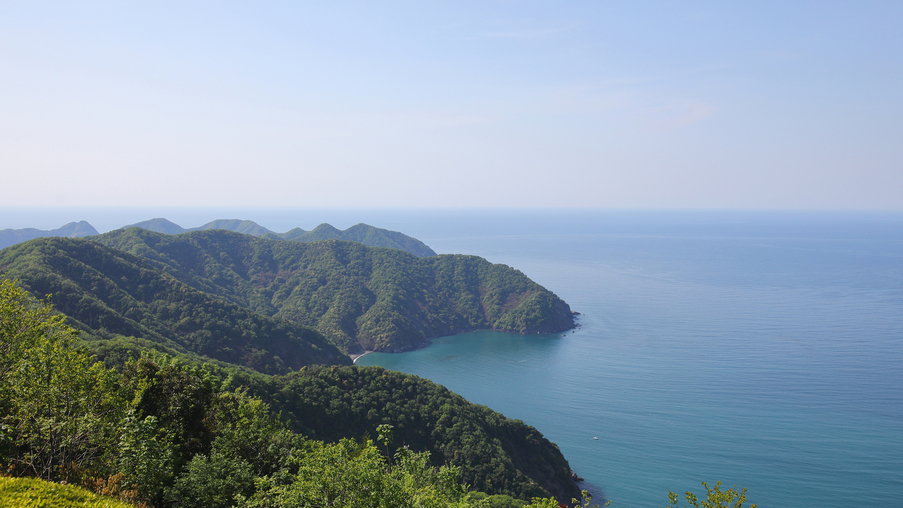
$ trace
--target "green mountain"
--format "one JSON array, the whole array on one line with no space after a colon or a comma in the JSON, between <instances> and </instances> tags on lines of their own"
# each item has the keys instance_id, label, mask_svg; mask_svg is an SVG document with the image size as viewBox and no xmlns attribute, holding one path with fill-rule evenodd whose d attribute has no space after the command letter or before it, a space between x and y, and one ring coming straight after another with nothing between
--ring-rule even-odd
<instances>
[{"instance_id":1,"label":"green mountain","mask_svg":"<svg viewBox=\"0 0 903 508\"><path fill-rule=\"evenodd\" d=\"M127 229L135 227L166 234L179 234L191 231L195 231L213 229L221 229L256 236L260 236L268 234L276 234L266 228L250 220L226 219L215 220L198 227L186 229L164 218L157 218L125 226L120 229Z\"/></svg>"},{"instance_id":2,"label":"green mountain","mask_svg":"<svg viewBox=\"0 0 903 508\"><path fill-rule=\"evenodd\" d=\"M580 492L571 476L568 463L556 445L547 440L538 430L519 420L513 420L484 406L471 403L442 386L422 378L377 367L322 367L316 366L276 379L266 398L272 406L304 425L307 434L313 438L333 442L343 437L367 437L381 423L394 425L393 449L408 445L409 449L430 451L434 465L450 464L461 467L461 479L475 490L495 494L505 494L522 499L538 496L552 496L565 500L579 497Z\"/></svg>"},{"instance_id":3,"label":"green mountain","mask_svg":"<svg viewBox=\"0 0 903 508\"><path fill-rule=\"evenodd\" d=\"M335 228L328 224L322 224L311 231L296 228L284 233L276 233L250 220L228 219L215 220L198 227L186 229L164 218L156 218L125 226L121 230L136 227L160 233L174 235L192 231L219 229L271 239L301 242L309 242L332 239L358 242L368 246L392 248L406 251L420 257L435 256L435 252L421 241L398 232L378 228L360 223L343 231ZM0 230L0 249L33 239L47 237L84 237L98 235L97 230L86 221L69 223L55 230L40 230L32 228Z\"/></svg>"},{"instance_id":4,"label":"green mountain","mask_svg":"<svg viewBox=\"0 0 903 508\"><path fill-rule=\"evenodd\" d=\"M341 240L358 242L368 246L392 248L406 251L420 257L433 256L437 254L421 241L398 232L378 228L361 223L342 231L328 224L321 224L311 231L296 228L284 233L276 233L250 220L226 219L215 220L199 227L186 229L166 219L158 218L126 226L121 229L135 227L166 234L179 234L187 232L215 229L224 230L275 240L282 240L298 242L310 242L324 240Z\"/></svg>"},{"instance_id":5,"label":"green mountain","mask_svg":"<svg viewBox=\"0 0 903 508\"><path fill-rule=\"evenodd\" d=\"M339 230L328 224L321 224L310 232L297 228L281 234L275 233L269 233L261 236L267 238L291 241L308 242L326 240L341 240L358 242L371 247L379 247L392 248L406 251L419 257L435 256L437 254L422 242L418 240L398 232L377 228L361 223L344 230Z\"/></svg>"},{"instance_id":6,"label":"green mountain","mask_svg":"<svg viewBox=\"0 0 903 508\"><path fill-rule=\"evenodd\" d=\"M215 220L196 228L191 228L187 231L193 231L213 229L218 229L256 236L264 235L272 232L272 231L249 220L226 219Z\"/></svg>"},{"instance_id":7,"label":"green mountain","mask_svg":"<svg viewBox=\"0 0 903 508\"><path fill-rule=\"evenodd\" d=\"M134 228L110 232L91 239L107 246L139 256L159 270L192 287L258 313L287 322L314 327L344 351L353 353L365 350L400 351L416 347L426 339L468 330L487 329L519 333L559 332L573 327L573 316L567 304L517 270L473 256L447 255L420 258L399 250L368 247L358 243L332 240L309 243L277 241L218 230L198 231L172 236Z\"/></svg>"},{"instance_id":8,"label":"green mountain","mask_svg":"<svg viewBox=\"0 0 903 508\"><path fill-rule=\"evenodd\" d=\"M219 230L198 231L174 236L133 228L85 239L39 238L0 251L0 271L38 297L53 293L53 306L65 315L105 362L149 379L131 383L142 390L141 415L155 417L176 440L177 451L185 456L172 464L179 479L193 471L186 461L213 459L218 431L207 427L222 424L219 402L245 389L267 402L296 431L330 443L346 437L370 438L379 424L395 426L391 450L405 446L430 452L434 466L449 464L461 467L461 479L478 490L521 498L551 495L567 500L579 493L559 449L532 427L475 404L427 380L378 368L349 367L350 360L316 331L298 322L308 319L337 338L352 331L356 340L386 341L387 347L405 347L426 335L450 327L493 327L528 332L571 326L568 305L515 270L471 256L416 257L405 252L333 240L308 244L271 240ZM165 366L139 352L144 348L158 349L187 360L186 367ZM127 360L129 351L142 358L137 364ZM96 242L119 245L137 255ZM228 391L214 397L213 388Z\"/></svg>"},{"instance_id":9,"label":"green mountain","mask_svg":"<svg viewBox=\"0 0 903 508\"><path fill-rule=\"evenodd\" d=\"M120 229L126 229L136 227L152 231L171 235L185 233L187 230L165 218L156 218L130 225L124 226Z\"/></svg>"},{"instance_id":10,"label":"green mountain","mask_svg":"<svg viewBox=\"0 0 903 508\"><path fill-rule=\"evenodd\" d=\"M0 249L26 241L37 238L50 237L57 236L73 238L90 236L99 234L95 228L85 221L71 222L55 230L40 230L32 228L18 229L8 229L0 230Z\"/></svg>"},{"instance_id":11,"label":"green mountain","mask_svg":"<svg viewBox=\"0 0 903 508\"><path fill-rule=\"evenodd\" d=\"M269 373L285 373L309 364L350 364L350 359L314 330L303 325L266 316L189 286L133 255L88 240L53 237L33 240L0 251L0 271L19 282L26 290L39 297L52 293L55 308L69 317L71 323L94 340L113 340L135 336L158 349L209 358Z\"/></svg>"}]
</instances>

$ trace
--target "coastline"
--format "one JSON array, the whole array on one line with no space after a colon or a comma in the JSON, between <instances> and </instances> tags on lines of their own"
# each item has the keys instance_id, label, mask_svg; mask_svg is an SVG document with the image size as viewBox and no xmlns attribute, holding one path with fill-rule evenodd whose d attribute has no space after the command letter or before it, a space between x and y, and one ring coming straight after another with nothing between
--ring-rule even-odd
<instances>
[{"instance_id":1,"label":"coastline","mask_svg":"<svg viewBox=\"0 0 903 508\"><path fill-rule=\"evenodd\" d=\"M353 364L356 364L358 359L371 353L377 352L390 353L401 353L413 351L428 347L434 340L459 334L484 331L495 331L503 333L510 333L518 335L526 335L546 333L553 334L572 332L581 328L583 323L579 323L579 317L582 314L578 312L572 312L574 318L572 326L564 330L553 332L544 332L522 333L491 329L492 328L464 330L454 332L450 334L427 338L418 343L402 348L390 351L382 351L366 350L360 354L351 354L347 355L352 359Z\"/></svg>"},{"instance_id":2,"label":"coastline","mask_svg":"<svg viewBox=\"0 0 903 508\"><path fill-rule=\"evenodd\" d=\"M374 352L375 351L364 351L363 353L359 354L352 354L348 355L351 359L353 364L356 364L357 360L362 357Z\"/></svg>"}]
</instances>

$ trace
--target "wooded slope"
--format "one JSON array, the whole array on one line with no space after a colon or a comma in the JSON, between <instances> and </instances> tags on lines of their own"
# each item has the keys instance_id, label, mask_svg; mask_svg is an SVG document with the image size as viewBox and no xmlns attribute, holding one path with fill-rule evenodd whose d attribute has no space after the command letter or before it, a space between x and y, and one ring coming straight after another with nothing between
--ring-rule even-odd
<instances>
[{"instance_id":1,"label":"wooded slope","mask_svg":"<svg viewBox=\"0 0 903 508\"><path fill-rule=\"evenodd\" d=\"M311 364L348 364L351 360L315 330L293 322L272 318L191 287L135 256L86 239L72 239L55 237L32 240L0 251L0 272L19 281L20 285L39 298L52 293L55 308L69 317L72 324L89 335L89 339L113 339L117 336L134 337L159 345L159 349L192 354L252 368L264 373L284 373Z\"/></svg>"},{"instance_id":2,"label":"wooded slope","mask_svg":"<svg viewBox=\"0 0 903 508\"><path fill-rule=\"evenodd\" d=\"M267 316L316 328L341 349L352 354L363 350L398 351L412 348L429 338L475 329L488 329L519 333L561 332L574 326L569 305L519 271L475 256L447 255L420 258L399 250L368 247L358 243L331 240L307 244L270 240L218 230L199 231L173 236L132 228L95 236L92 240L143 258L158 269L191 286Z\"/></svg>"}]
</instances>

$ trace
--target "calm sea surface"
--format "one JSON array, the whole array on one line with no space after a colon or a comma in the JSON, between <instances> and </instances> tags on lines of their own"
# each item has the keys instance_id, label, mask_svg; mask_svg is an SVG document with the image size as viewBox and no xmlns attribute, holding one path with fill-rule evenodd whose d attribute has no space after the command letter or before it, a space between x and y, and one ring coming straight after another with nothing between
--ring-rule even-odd
<instances>
[{"instance_id":1,"label":"calm sea surface","mask_svg":"<svg viewBox=\"0 0 903 508\"><path fill-rule=\"evenodd\" d=\"M900 506L903 498L903 216L794 214L593 213L497 214L459 218L448 227L438 217L433 229L415 233L437 251L477 254L518 268L566 300L581 315L581 327L564 335L523 336L483 332L441 338L425 349L403 354L370 354L359 361L363 365L379 365L432 379L476 402L533 425L559 445L574 469L617 507L663 507L668 490L700 492L702 480L749 488L749 501L763 506L804 507Z\"/></svg>"},{"instance_id":2,"label":"calm sea surface","mask_svg":"<svg viewBox=\"0 0 903 508\"><path fill-rule=\"evenodd\" d=\"M358 362L362 365L379 365L432 379L471 400L531 424L557 443L576 471L614 507L665 507L668 490L701 492L701 481L748 487L748 500L761 506L806 507L901 506L903 501L903 214L553 211L304 209L286 210L255 209L85 210L5 211L3 227L55 228L71 220L86 219L102 231L161 215L189 228L217 218L248 218L279 232L298 226L308 230L325 221L343 229L360 221L416 236L440 253L476 254L519 269L581 311L580 327L565 334L521 336L482 331L435 339L430 347L403 354L369 354Z\"/></svg>"}]
</instances>

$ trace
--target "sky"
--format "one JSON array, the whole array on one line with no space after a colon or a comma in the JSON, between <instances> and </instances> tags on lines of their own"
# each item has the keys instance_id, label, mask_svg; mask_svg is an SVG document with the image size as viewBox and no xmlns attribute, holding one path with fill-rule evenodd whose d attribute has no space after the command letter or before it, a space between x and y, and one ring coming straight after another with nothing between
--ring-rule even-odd
<instances>
[{"instance_id":1,"label":"sky","mask_svg":"<svg viewBox=\"0 0 903 508\"><path fill-rule=\"evenodd\" d=\"M328 2L0 1L0 176L4 206L237 206L508 207L704 209L902 210L903 197L903 2L718 2L572 1Z\"/></svg>"}]
</instances>

